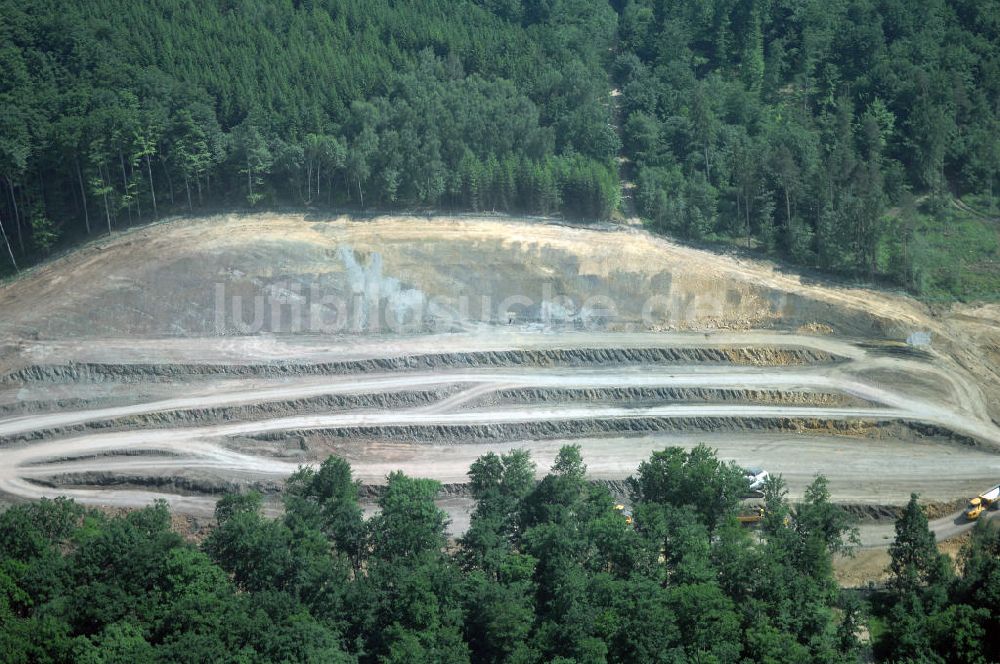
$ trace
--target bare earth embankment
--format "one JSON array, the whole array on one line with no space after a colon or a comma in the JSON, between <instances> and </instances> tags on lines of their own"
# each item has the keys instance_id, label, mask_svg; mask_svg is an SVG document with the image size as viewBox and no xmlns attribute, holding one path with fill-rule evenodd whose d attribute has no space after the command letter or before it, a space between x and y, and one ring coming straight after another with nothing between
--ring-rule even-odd
<instances>
[{"instance_id":1,"label":"bare earth embankment","mask_svg":"<svg viewBox=\"0 0 1000 664\"><path fill-rule=\"evenodd\" d=\"M578 228L497 218L385 217L361 220L257 214L174 221L103 239L0 288L0 490L8 501L66 494L88 503L130 508L163 497L184 513L210 515L217 492L243 485L275 493L288 473L333 453L349 458L361 482L377 487L392 469L442 480L455 534L466 526L470 504L463 487L469 463L486 451L528 447L544 472L562 443L580 443L593 478L616 487L656 448L707 442L727 458L785 475L795 498L818 472L827 475L837 501L870 506L901 505L914 490L928 501L947 503L976 493L1000 480L1000 306L956 306L935 312L903 295L810 283L765 264L685 248L635 230ZM955 513L933 523L942 538L961 534L968 526ZM884 546L886 523L862 528L866 546ZM917 348L904 343L912 332L930 332L931 344Z\"/></svg>"}]
</instances>

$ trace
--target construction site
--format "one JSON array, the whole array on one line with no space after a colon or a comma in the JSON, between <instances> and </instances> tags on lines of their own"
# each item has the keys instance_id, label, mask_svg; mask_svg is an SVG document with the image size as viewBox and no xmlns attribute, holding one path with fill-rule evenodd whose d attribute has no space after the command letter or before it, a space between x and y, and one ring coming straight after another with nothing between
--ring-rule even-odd
<instances>
[{"instance_id":1,"label":"construction site","mask_svg":"<svg viewBox=\"0 0 1000 664\"><path fill-rule=\"evenodd\" d=\"M580 444L590 477L626 499L624 481L653 450L706 443L724 459L784 477L794 501L818 473L827 476L833 499L860 517L863 547L887 546L895 512L914 492L933 509L932 527L940 541L960 535L973 525L966 503L1000 480L1000 305L926 305L902 294L819 282L756 260L684 247L629 227L581 226L503 217L380 216L361 218L263 214L177 219L97 240L0 287L0 491L6 503L62 495L93 505L131 509L164 498L175 511L208 520L220 493L239 488L259 489L277 511L283 481L291 472L335 454L348 460L370 499L391 470L440 480L452 536L464 532L472 505L465 486L469 464L485 452L527 448L543 474L562 444Z\"/></svg>"}]
</instances>

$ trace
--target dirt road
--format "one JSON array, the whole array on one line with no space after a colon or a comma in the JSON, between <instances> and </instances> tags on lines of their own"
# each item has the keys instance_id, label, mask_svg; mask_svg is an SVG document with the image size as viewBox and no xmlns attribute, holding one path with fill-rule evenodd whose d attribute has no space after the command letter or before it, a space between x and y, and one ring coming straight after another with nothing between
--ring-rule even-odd
<instances>
[{"instance_id":1,"label":"dirt road","mask_svg":"<svg viewBox=\"0 0 1000 664\"><path fill-rule=\"evenodd\" d=\"M273 493L293 470L334 453L346 457L363 483L378 484L396 468L454 485L442 502L452 516L454 533L464 529L472 505L462 492L469 464L484 452L528 447L544 474L561 444L580 444L593 479L623 480L655 449L708 442L723 458L784 474L795 499L818 472L827 475L836 501L900 505L915 490L928 500L947 501L975 494L1000 476L997 310L965 307L943 315L897 294L809 283L765 264L691 250L636 231L600 231L498 219L311 219L265 216L180 221L124 234L51 263L0 290L0 492L14 500L66 494L90 504L138 506L163 497L181 511L210 515L217 492L243 485ZM326 321L337 298L355 303L340 330L288 329L297 316ZM416 324L412 329L391 330L377 318L387 312ZM930 332L932 345L916 348L903 342L911 331ZM885 534L877 526L864 531L867 544L878 546ZM943 521L935 526L945 536L959 533L965 525Z\"/></svg>"},{"instance_id":2,"label":"dirt road","mask_svg":"<svg viewBox=\"0 0 1000 664\"><path fill-rule=\"evenodd\" d=\"M209 513L213 498L122 488L84 488L76 483L99 475L102 482L133 484L144 478L183 477L192 473L217 481L280 481L303 463L314 463L331 451L348 458L361 482L377 484L396 468L453 484L463 484L468 466L484 452L528 447L544 472L562 444L580 443L594 479L624 479L653 451L671 445L712 444L722 457L783 473L796 496L820 471L828 476L838 500L881 504L903 501L913 489L939 500L974 491L1000 472L1000 430L953 403L977 404L962 396L976 389L926 362L879 355L849 342L787 334L731 333L705 339L704 335L610 335L575 333L553 337L523 333L507 342L488 334L478 346L470 336L451 338L450 352L474 355L485 351L559 349L564 359L578 357L572 352L630 348L757 349L763 367L727 362L609 366L616 356L580 366L524 366L522 355L502 356L513 365L482 369L405 370L358 376L319 375L263 380L255 376L214 379L199 387L202 393L110 407L56 412L0 419L0 438L8 441L0 471L0 490L23 499L64 493L87 503L134 506L164 495L182 509ZM419 390L438 390L441 397L414 406L270 417L274 404L302 404L316 396L349 394L389 400ZM313 348L312 340L296 339L304 354L287 349L279 356L292 367L344 368L337 361L375 358L374 348L361 343ZM873 366L933 375L949 389L935 403L901 388L870 383L858 376ZM178 393L197 383L198 367L218 366L199 343L191 342L198 361L184 357L180 342L171 349ZM777 348L828 352L830 360L809 365L771 366L766 361ZM934 425L942 434L875 435L865 425L878 422ZM442 339L419 337L390 344L392 355L440 348ZM241 421L227 421L225 407L261 407L261 411L243 410ZM859 423L833 435L815 422ZM142 374L121 373L122 362L113 366L141 392ZM741 430L737 435L712 432L712 421ZM470 506L454 500L456 529ZM523 436L521 427L548 426L550 433ZM305 441L305 454L300 443L274 453L274 441ZM949 440L944 431L968 436L973 446ZM104 383L82 380L73 384L83 392ZM682 422L671 432L655 430L664 421ZM596 421L605 429L601 436L585 435ZM420 355L410 355L412 367L425 364ZM23 379L22 390L34 390L33 379ZM247 367L261 358L243 355ZM495 425L515 427L506 434Z\"/></svg>"}]
</instances>

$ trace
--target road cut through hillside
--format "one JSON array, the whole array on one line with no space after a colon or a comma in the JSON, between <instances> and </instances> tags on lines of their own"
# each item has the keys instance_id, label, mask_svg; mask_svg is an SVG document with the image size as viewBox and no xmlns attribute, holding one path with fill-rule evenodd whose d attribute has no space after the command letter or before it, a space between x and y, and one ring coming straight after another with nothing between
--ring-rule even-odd
<instances>
[{"instance_id":1,"label":"road cut through hillside","mask_svg":"<svg viewBox=\"0 0 1000 664\"><path fill-rule=\"evenodd\" d=\"M163 498L178 510L209 517L220 491L247 488L263 490L275 507L283 480L298 468L335 453L348 459L362 484L376 488L393 469L442 480L454 535L466 528L472 505L465 487L467 467L483 452L527 448L544 474L561 445L580 444L592 478L617 487L656 449L707 443L727 459L785 475L795 500L818 472L828 476L834 500L857 505L899 505L913 492L943 503L974 494L1000 477L997 372L1000 343L993 309L962 307L935 312L906 297L865 289L818 285L761 263L685 248L637 231L594 230L504 219L336 218L260 215L173 222L124 234L52 262L0 290L0 491L11 501L66 494L88 504L135 507ZM259 317L269 325L279 320L308 288L365 302L358 327L333 331L233 328L236 305L276 297L282 305ZM517 310L465 316L432 303L449 295L504 303L521 294ZM417 327L403 331L366 328L376 313L402 310ZM595 315L581 303L596 293L614 302L617 316ZM944 537L968 527L954 518L934 523ZM916 347L905 342L914 329L931 333L932 345ZM880 545L883 526L866 526L866 544ZM308 312L325 305L302 301Z\"/></svg>"}]
</instances>

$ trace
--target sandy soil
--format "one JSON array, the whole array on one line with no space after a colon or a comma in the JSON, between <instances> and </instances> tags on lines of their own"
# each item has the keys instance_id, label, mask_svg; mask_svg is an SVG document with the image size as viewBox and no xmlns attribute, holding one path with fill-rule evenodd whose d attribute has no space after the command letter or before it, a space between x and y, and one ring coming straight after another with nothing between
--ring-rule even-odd
<instances>
[{"instance_id":1,"label":"sandy soil","mask_svg":"<svg viewBox=\"0 0 1000 664\"><path fill-rule=\"evenodd\" d=\"M888 551L888 544L880 547L871 546L860 549L850 556L837 556L834 560L834 574L839 584L844 587L862 587L870 584L879 585L886 583L889 579L888 567L891 561ZM961 571L961 550L969 540L971 527L965 526L955 532L938 527L934 529L938 539L938 550L951 558L957 570ZM1000 513L992 512L986 515L992 521L1000 517ZM863 527L861 532L866 535L871 528ZM891 534L884 542L891 541Z\"/></svg>"},{"instance_id":2,"label":"sandy soil","mask_svg":"<svg viewBox=\"0 0 1000 664\"><path fill-rule=\"evenodd\" d=\"M528 447L544 473L561 443L580 443L593 478L621 480L656 448L708 442L725 458L784 474L795 498L818 472L828 476L835 499L850 503L900 504L915 490L927 500L946 501L974 494L1000 477L1000 307L963 305L933 311L904 295L815 283L767 264L682 247L634 229L588 229L501 218L305 218L300 215L253 215L173 221L100 240L0 288L0 491L18 500L62 493L92 504L129 507L163 497L183 513L210 515L215 496L143 484L143 478L196 478L200 483L278 483L302 463L315 463L330 451L347 457L364 483L379 484L395 468L461 485L470 462L485 451ZM419 390L442 392L430 403L317 412L310 398L370 395L386 404ZM626 403L571 395L630 388L661 390L713 389L729 397L665 397L659 402ZM465 529L471 504L459 495L442 499L457 533ZM967 527L952 516L934 523L943 538L955 536ZM497 394L530 388L535 403L502 403ZM650 349L667 349L683 360L635 361ZM883 546L884 525L865 526L866 546ZM914 349L903 342L914 331L930 332L931 345ZM682 422L681 431L649 431L648 422ZM99 477L103 485L76 481Z\"/></svg>"}]
</instances>

